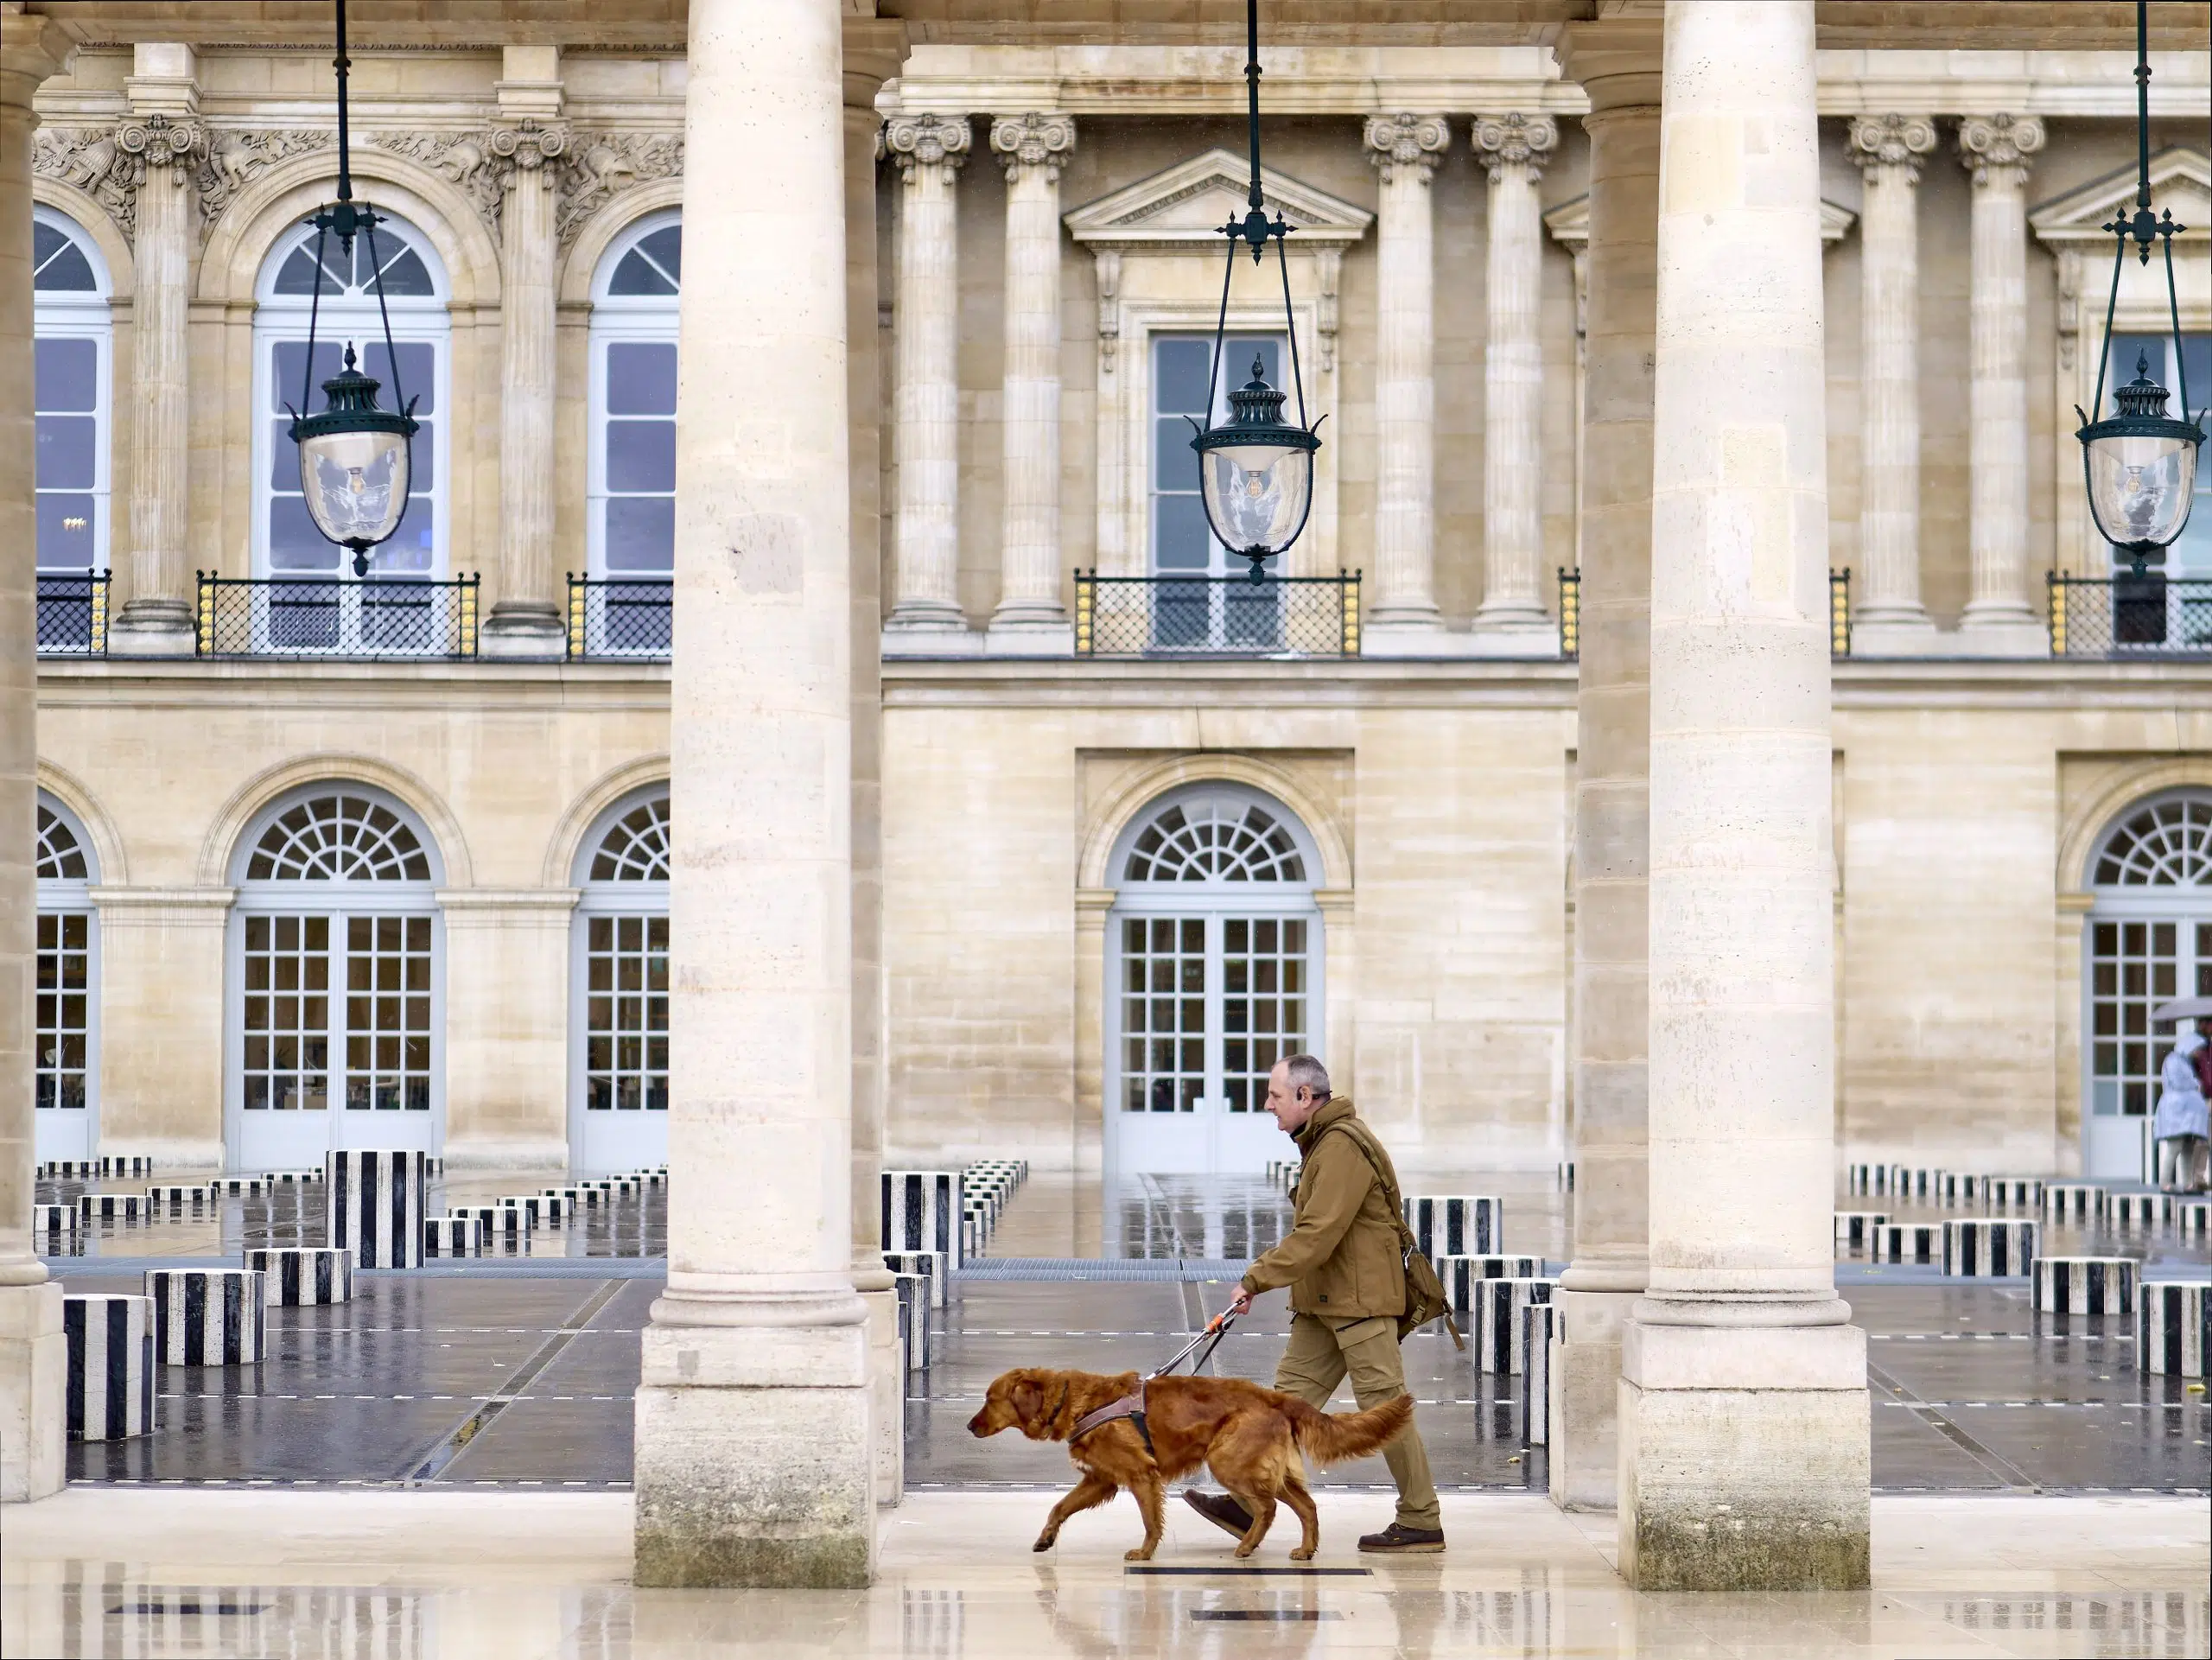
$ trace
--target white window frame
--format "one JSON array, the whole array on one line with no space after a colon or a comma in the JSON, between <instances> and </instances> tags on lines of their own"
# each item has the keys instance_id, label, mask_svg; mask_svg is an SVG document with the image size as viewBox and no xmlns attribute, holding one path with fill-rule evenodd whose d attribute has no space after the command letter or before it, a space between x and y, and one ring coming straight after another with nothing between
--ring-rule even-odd
<instances>
[{"instance_id":1,"label":"white window frame","mask_svg":"<svg viewBox=\"0 0 2212 1660\"><path fill-rule=\"evenodd\" d=\"M112 449L113 349L112 283L106 264L91 236L67 213L35 203L32 219L65 234L86 258L97 283L94 291L34 291L34 338L71 338L92 340L96 351L95 371L93 508L91 571L110 568L111 541L111 516ZM74 575L77 568L40 565L41 574Z\"/></svg>"},{"instance_id":2,"label":"white window frame","mask_svg":"<svg viewBox=\"0 0 2212 1660\"><path fill-rule=\"evenodd\" d=\"M668 798L671 786L664 781L633 790L597 815L582 841L571 870L571 882L580 894L572 918L569 966L569 1136L572 1168L590 1170L588 1130L593 1118L587 1106L588 1019L588 930L591 918L612 916L667 917L670 913L670 885L667 881L591 880L591 868L610 830L626 816L650 800ZM619 1161L624 1168L665 1161L666 1114L640 1113L602 1115L619 1123L629 1116L641 1129L658 1119L663 1157Z\"/></svg>"},{"instance_id":3,"label":"white window frame","mask_svg":"<svg viewBox=\"0 0 2212 1660\"><path fill-rule=\"evenodd\" d=\"M587 572L594 580L630 575L646 581L663 580L663 573L610 573L606 565L605 511L609 494L606 480L607 350L612 342L677 342L678 296L612 296L607 289L622 260L645 239L683 220L680 209L666 209L644 215L617 236L602 256L593 277L591 316L588 334L587 505Z\"/></svg>"},{"instance_id":4,"label":"white window frame","mask_svg":"<svg viewBox=\"0 0 2212 1660\"><path fill-rule=\"evenodd\" d=\"M276 572L270 569L268 526L274 454L273 420L280 415L279 403L297 398L297 388L276 386L274 359L277 344L307 341L312 296L276 294L275 283L286 260L302 245L312 248L318 232L303 226L280 239L265 258L257 279L252 350L253 461L250 542L252 576L351 577L351 567L341 549L327 572ZM451 574L452 433L454 419L451 391L453 345L448 277L432 241L414 225L380 212L378 237L401 236L426 266L435 291L429 296L389 296L386 301L393 343L427 343L432 347L431 486L432 558L425 577L442 581ZM382 340L384 324L373 296L347 299L324 292L315 321L318 340ZM417 503L399 533L404 537L414 528ZM392 388L379 388L379 403L391 407Z\"/></svg>"},{"instance_id":5,"label":"white window frame","mask_svg":"<svg viewBox=\"0 0 2212 1660\"><path fill-rule=\"evenodd\" d=\"M1243 574L1241 563L1231 569L1232 556L1208 526L1209 559L1204 569L1166 569L1159 563L1158 506L1163 493L1151 470L1157 455L1157 430L1164 417L1157 406L1160 387L1159 353L1165 344L1198 340L1206 347L1211 362L1214 337L1211 330L1202 334L1185 330L1161 329L1151 333L1147 339L1147 434L1144 521L1145 569L1149 576L1221 577ZM1261 340L1272 343L1276 351L1276 385L1290 396L1287 418L1296 419L1295 390L1283 383L1289 359L1289 337L1265 328L1230 328L1223 341L1221 360L1214 368L1211 422L1219 424L1230 416L1229 391L1245 385L1249 367L1238 361L1239 348L1248 349Z\"/></svg>"},{"instance_id":6,"label":"white window frame","mask_svg":"<svg viewBox=\"0 0 2212 1660\"><path fill-rule=\"evenodd\" d=\"M345 1027L337 1012L346 995L344 920L354 916L426 915L431 919L431 988L429 1151L442 1154L446 1140L447 940L442 912L435 897L445 877L441 851L423 819L398 798L373 786L349 781L325 780L286 792L256 814L232 851L231 877L236 894L228 921L226 944L224 1037L225 1146L231 1167L262 1167L261 1161L245 1158L244 1090L245 920L249 915L326 915L333 919L331 1102L326 1124L328 1148L377 1144L373 1140L356 1142L342 1134L350 1112L343 1104ZM275 819L302 801L339 793L370 798L403 820L415 835L429 865L429 881L348 881L248 880L245 873L263 836ZM357 1116L376 1122L414 1116L371 1111ZM300 1116L270 1112L268 1118Z\"/></svg>"},{"instance_id":7,"label":"white window frame","mask_svg":"<svg viewBox=\"0 0 2212 1660\"><path fill-rule=\"evenodd\" d=\"M99 913L90 890L101 880L97 850L81 820L60 801L41 790L36 795L37 805L51 811L75 838L88 871L83 879L35 879L35 911L38 914L77 913L88 917L86 1097L83 1149L39 1147L35 1154L41 1162L51 1158L87 1158L96 1155L99 1139L100 1078L101 934ZM37 1142L37 1124L54 1116L35 1111L34 1139ZM36 1035L35 1007L32 1034Z\"/></svg>"}]
</instances>

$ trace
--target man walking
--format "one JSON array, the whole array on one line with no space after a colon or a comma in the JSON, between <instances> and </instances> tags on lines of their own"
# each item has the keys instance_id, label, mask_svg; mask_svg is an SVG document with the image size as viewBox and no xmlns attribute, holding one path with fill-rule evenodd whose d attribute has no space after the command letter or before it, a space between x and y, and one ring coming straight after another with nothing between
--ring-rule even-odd
<instances>
[{"instance_id":1,"label":"man walking","mask_svg":"<svg viewBox=\"0 0 2212 1660\"><path fill-rule=\"evenodd\" d=\"M1395 1169L1348 1098L1332 1098L1327 1072L1317 1058L1300 1053L1276 1063L1271 1072L1266 1104L1281 1129L1293 1136L1303 1156L1291 1233L1250 1264L1230 1308L1241 1315L1258 1294L1288 1285L1294 1316L1289 1340L1274 1377L1274 1387L1321 1409L1348 1373L1361 1410L1407 1393L1396 1322L1408 1308L1408 1290L1399 1237ZM1359 1539L1362 1552L1435 1553L1446 1549L1438 1498L1418 1428L1411 1424L1383 1453L1400 1493L1395 1518L1388 1530ZM1207 1519L1241 1537L1251 1519L1233 1498L1185 1489L1185 1500Z\"/></svg>"}]
</instances>

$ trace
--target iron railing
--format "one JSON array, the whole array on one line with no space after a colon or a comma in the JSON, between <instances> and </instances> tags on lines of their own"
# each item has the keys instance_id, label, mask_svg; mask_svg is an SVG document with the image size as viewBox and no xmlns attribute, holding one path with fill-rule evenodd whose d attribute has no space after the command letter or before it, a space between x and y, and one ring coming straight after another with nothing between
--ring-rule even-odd
<instances>
[{"instance_id":1,"label":"iron railing","mask_svg":"<svg viewBox=\"0 0 2212 1660\"><path fill-rule=\"evenodd\" d=\"M1830 570L1828 624L1832 658L1848 658L1851 650L1850 569ZM1558 572L1561 659L1573 662L1579 658L1580 570L1560 568Z\"/></svg>"},{"instance_id":2,"label":"iron railing","mask_svg":"<svg viewBox=\"0 0 2212 1660\"><path fill-rule=\"evenodd\" d=\"M1255 584L1245 576L1101 576L1093 569L1075 573L1075 652L1079 657L1219 656L1357 657L1361 652L1360 572L1351 571L1323 577L1268 577Z\"/></svg>"},{"instance_id":3,"label":"iron railing","mask_svg":"<svg viewBox=\"0 0 2212 1660\"><path fill-rule=\"evenodd\" d=\"M36 651L41 656L103 656L107 652L110 573L104 570L69 576L40 575L36 579Z\"/></svg>"},{"instance_id":4,"label":"iron railing","mask_svg":"<svg viewBox=\"0 0 2212 1660\"><path fill-rule=\"evenodd\" d=\"M568 576L567 654L570 659L600 658L668 659L672 651L672 580L668 578L587 578Z\"/></svg>"},{"instance_id":5,"label":"iron railing","mask_svg":"<svg viewBox=\"0 0 2212 1660\"><path fill-rule=\"evenodd\" d=\"M2212 578L2171 578L2148 569L2139 576L2126 572L2103 578L2076 576L2054 571L2048 576L2048 628L2053 658L2121 659L2212 656Z\"/></svg>"},{"instance_id":6,"label":"iron railing","mask_svg":"<svg viewBox=\"0 0 2212 1660\"><path fill-rule=\"evenodd\" d=\"M197 655L205 658L275 656L335 658L474 658L478 655L478 576L472 575L447 581L289 577L249 579L221 578L202 571L198 576L196 614Z\"/></svg>"}]
</instances>

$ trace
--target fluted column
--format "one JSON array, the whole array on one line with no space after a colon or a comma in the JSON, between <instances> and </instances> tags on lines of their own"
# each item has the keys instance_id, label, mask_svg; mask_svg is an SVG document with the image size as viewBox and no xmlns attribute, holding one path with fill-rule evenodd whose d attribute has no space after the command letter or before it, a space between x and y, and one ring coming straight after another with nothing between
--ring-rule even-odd
<instances>
[{"instance_id":1,"label":"fluted column","mask_svg":"<svg viewBox=\"0 0 2212 1660\"><path fill-rule=\"evenodd\" d=\"M1961 620L1961 643L2004 654L2039 654L2049 648L2028 600L2028 415L2025 359L2027 318L2025 188L2031 158L2045 143L2044 128L2037 118L2001 115L1965 118L1959 132L1961 159L1974 178L1971 214L1969 453L1971 596Z\"/></svg>"},{"instance_id":2,"label":"fluted column","mask_svg":"<svg viewBox=\"0 0 2212 1660\"><path fill-rule=\"evenodd\" d=\"M1861 512L1853 647L1857 655L1929 649L1935 632L1922 601L1919 566L1920 424L1918 409L1918 294L1916 191L1922 160L1936 146L1936 129L1927 117L1891 114L1853 119L1848 144L1865 180L1861 215Z\"/></svg>"},{"instance_id":3,"label":"fluted column","mask_svg":"<svg viewBox=\"0 0 2212 1660\"><path fill-rule=\"evenodd\" d=\"M44 1498L65 1484L67 1345L62 1329L62 1293L35 1254L31 1237L35 1136L33 1091L35 1041L36 712L34 365L31 153L36 119L31 101L40 82L66 67L72 48L60 25L43 16L0 12L0 1504Z\"/></svg>"},{"instance_id":4,"label":"fluted column","mask_svg":"<svg viewBox=\"0 0 2212 1660\"><path fill-rule=\"evenodd\" d=\"M688 282L679 302L675 642L671 719L673 792L690 827L675 848L671 904L683 921L672 952L668 1279L645 1332L635 1415L636 1580L640 1585L856 1587L870 1580L874 1534L868 1322L851 1277L851 640L845 188L839 0L690 0L683 206Z\"/></svg>"},{"instance_id":5,"label":"fluted column","mask_svg":"<svg viewBox=\"0 0 2212 1660\"><path fill-rule=\"evenodd\" d=\"M555 440L558 165L571 143L564 124L528 118L493 130L489 147L505 175L502 236L500 460L500 525L498 594L480 632L485 655L559 657L565 652L564 612L554 588Z\"/></svg>"},{"instance_id":6,"label":"fluted column","mask_svg":"<svg viewBox=\"0 0 2212 1660\"><path fill-rule=\"evenodd\" d=\"M1831 758L1822 283L1814 0L1670 0L1665 16L1655 340L1649 796L1649 1281L1624 1333L1620 1420L1619 1570L1637 1589L1844 1589L1868 1584L1870 1446L1865 1339L1835 1292L1830 1224L1834 1177Z\"/></svg>"},{"instance_id":7,"label":"fluted column","mask_svg":"<svg viewBox=\"0 0 2212 1660\"><path fill-rule=\"evenodd\" d=\"M975 646L958 597L957 217L956 185L972 140L967 116L894 116L884 127L885 149L903 177L895 329L898 362L894 441L897 473L893 609L885 626L884 650L929 653Z\"/></svg>"},{"instance_id":8,"label":"fluted column","mask_svg":"<svg viewBox=\"0 0 2212 1660\"><path fill-rule=\"evenodd\" d=\"M135 189L133 347L129 397L132 415L124 599L111 632L111 650L124 654L190 655L194 648L192 580L187 543L190 406L188 340L190 272L198 220L193 175L207 148L206 130L198 119L194 55L188 46L142 42L134 48L133 73L127 86L134 111L116 133L117 176Z\"/></svg>"},{"instance_id":9,"label":"fluted column","mask_svg":"<svg viewBox=\"0 0 2212 1660\"><path fill-rule=\"evenodd\" d=\"M1366 609L1363 649L1373 653L1422 649L1423 638L1440 634L1444 622L1434 595L1434 294L1432 177L1450 141L1444 116L1405 114L1370 117L1364 139L1380 180L1377 225L1376 463L1376 568L1374 597Z\"/></svg>"},{"instance_id":10,"label":"fluted column","mask_svg":"<svg viewBox=\"0 0 2212 1660\"><path fill-rule=\"evenodd\" d=\"M1571 1154L1576 1163L1572 1256L1558 1294L1561 1326L1553 1376L1548 1491L1562 1509L1606 1510L1618 1504L1618 1420L1623 1327L1648 1276L1648 937L1653 349L1660 134L1661 29L1656 20L1570 25L1556 50L1564 74L1583 85L1592 109L1583 123L1590 142L1586 321L1580 479L1581 543L1574 816L1575 1084Z\"/></svg>"},{"instance_id":11,"label":"fluted column","mask_svg":"<svg viewBox=\"0 0 2212 1660\"><path fill-rule=\"evenodd\" d=\"M1478 649L1514 654L1541 650L1557 633L1544 599L1540 512L1541 366L1538 325L1541 240L1537 185L1558 135L1550 117L1513 114L1478 118L1473 127L1473 145L1489 175L1484 457L1484 596L1473 623Z\"/></svg>"},{"instance_id":12,"label":"fluted column","mask_svg":"<svg viewBox=\"0 0 2212 1660\"><path fill-rule=\"evenodd\" d=\"M1060 271L1059 174L1076 142L1075 123L1065 115L1030 113L994 119L989 143L1005 171L1007 185L1003 315L1001 582L986 649L1027 654L1072 652L1072 630L1062 602L1059 525Z\"/></svg>"}]
</instances>

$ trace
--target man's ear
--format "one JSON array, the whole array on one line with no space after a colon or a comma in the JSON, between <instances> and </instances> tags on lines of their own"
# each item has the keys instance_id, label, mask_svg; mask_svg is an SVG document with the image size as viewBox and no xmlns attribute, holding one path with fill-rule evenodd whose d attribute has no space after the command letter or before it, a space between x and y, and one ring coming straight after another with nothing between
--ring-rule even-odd
<instances>
[{"instance_id":1,"label":"man's ear","mask_svg":"<svg viewBox=\"0 0 2212 1660\"><path fill-rule=\"evenodd\" d=\"M1020 1421L1025 1423L1033 1422L1041 1411L1044 1400L1044 1391L1041 1383L1033 1376L1025 1376L1014 1383L1008 1392L1008 1399Z\"/></svg>"}]
</instances>

